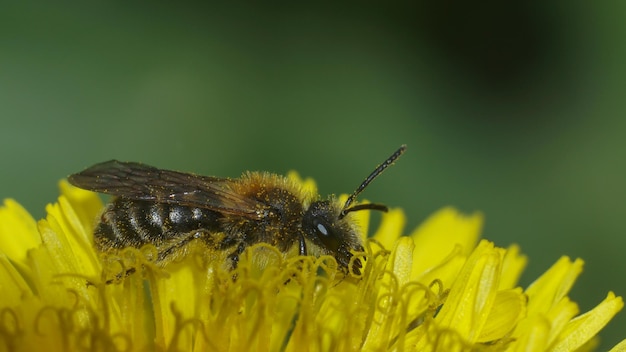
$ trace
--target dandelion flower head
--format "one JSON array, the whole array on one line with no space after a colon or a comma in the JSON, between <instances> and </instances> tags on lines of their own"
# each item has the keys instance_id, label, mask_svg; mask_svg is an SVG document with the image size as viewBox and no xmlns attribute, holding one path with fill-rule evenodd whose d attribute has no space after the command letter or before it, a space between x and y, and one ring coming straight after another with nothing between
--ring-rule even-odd
<instances>
[{"instance_id":1,"label":"dandelion flower head","mask_svg":"<svg viewBox=\"0 0 626 352\"><path fill-rule=\"evenodd\" d=\"M150 351L484 351L568 351L592 348L597 334L623 306L622 298L610 292L602 302L584 314L567 295L582 269L583 260L563 257L525 289L517 285L527 260L516 245L504 249L479 238L483 219L480 214L464 215L451 208L440 209L415 230L404 233L405 213L396 208L383 215L380 226L365 240L365 251L354 255L365 263L362 272L344 274L331 256L286 256L270 245L256 245L244 252L234 272L223 268L224 254L209 250L200 243L191 243L184 257L163 267L154 263L155 247L128 248L113 256L102 256L93 249L93 225L103 207L98 195L61 183L61 195L56 203L47 207L47 218L37 221L15 201L6 199L0 213L0 351ZM363 234L368 234L368 212L352 213ZM316 194L314 182L291 175L296 183ZM614 346L614 351L626 351L626 342ZM129 275L119 275L131 268L137 269Z\"/></svg>"}]
</instances>

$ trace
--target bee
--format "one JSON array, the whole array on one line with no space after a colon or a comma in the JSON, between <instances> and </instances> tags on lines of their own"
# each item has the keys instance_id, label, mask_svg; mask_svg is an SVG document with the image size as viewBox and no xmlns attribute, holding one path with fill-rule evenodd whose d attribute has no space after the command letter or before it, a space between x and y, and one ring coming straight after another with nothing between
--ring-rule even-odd
<instances>
[{"instance_id":1,"label":"bee","mask_svg":"<svg viewBox=\"0 0 626 352\"><path fill-rule=\"evenodd\" d=\"M403 145L376 168L342 204L333 196L323 200L317 195L310 195L289 178L266 172L246 172L239 178L221 178L161 169L139 163L113 160L94 165L81 172L70 175L68 181L79 188L115 196L104 210L94 231L95 248L105 253L129 247L140 248L148 243L154 245L157 253L156 263L164 264L182 254L186 245L194 240L201 240L210 248L228 253L226 263L232 270L236 267L240 256L247 247L259 243L267 243L276 247L282 252L296 251L301 255L333 255L342 271L359 274L363 264L356 258L352 260L353 252L364 251L360 235L350 213L363 210L388 211L386 206L373 203L353 204L359 194L407 149Z\"/></svg>"}]
</instances>

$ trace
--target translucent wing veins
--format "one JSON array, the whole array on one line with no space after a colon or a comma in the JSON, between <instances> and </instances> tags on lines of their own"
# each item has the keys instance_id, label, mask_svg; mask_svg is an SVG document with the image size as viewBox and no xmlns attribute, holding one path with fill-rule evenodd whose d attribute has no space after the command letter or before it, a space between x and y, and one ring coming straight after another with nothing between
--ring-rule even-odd
<instances>
[{"instance_id":1,"label":"translucent wing veins","mask_svg":"<svg viewBox=\"0 0 626 352\"><path fill-rule=\"evenodd\" d=\"M139 163L111 160L93 166L81 172L69 176L69 182L78 187L97 192L134 200L148 200L165 203L176 204L213 210L218 212L235 214L253 218L260 218L268 206L247 196L236 193L230 188L230 184L235 181L231 179L197 175L193 174L161 169Z\"/></svg>"}]
</instances>

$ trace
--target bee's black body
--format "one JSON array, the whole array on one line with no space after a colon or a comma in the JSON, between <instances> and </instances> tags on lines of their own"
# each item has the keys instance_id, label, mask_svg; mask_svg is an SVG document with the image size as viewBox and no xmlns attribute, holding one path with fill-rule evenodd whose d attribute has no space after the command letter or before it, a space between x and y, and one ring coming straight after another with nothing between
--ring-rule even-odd
<instances>
[{"instance_id":1,"label":"bee's black body","mask_svg":"<svg viewBox=\"0 0 626 352\"><path fill-rule=\"evenodd\" d=\"M107 205L94 232L96 245L99 250L104 251L111 248L120 249L127 247L139 248L147 244L153 244L156 248L171 247L159 254L159 259L165 259L174 250L195 238L206 240L210 239L209 233L219 232L219 220L223 215L214 211L196 207L192 208L184 206L146 201L135 201L122 198L118 198Z\"/></svg>"},{"instance_id":2,"label":"bee's black body","mask_svg":"<svg viewBox=\"0 0 626 352\"><path fill-rule=\"evenodd\" d=\"M285 177L267 173L249 172L236 179L210 177L159 169L142 164L113 161L98 164L68 178L71 183L81 188L117 196L106 207L94 232L95 245L101 251L106 252L130 247L139 248L147 244L155 245L158 253L157 263L164 263L182 253L181 249L192 240L199 239L213 249L227 251L231 267L235 267L240 255L245 248L257 243L269 243L284 253L295 247L300 255L333 255L342 269L347 270L351 264L352 252L363 250L361 237L348 213L352 211L364 209L387 210L384 206L373 204L349 205L359 193L404 151L404 145L372 173L343 206L333 199L319 200L301 189L300 185ZM352 260L352 272L359 273L362 265L359 260Z\"/></svg>"}]
</instances>

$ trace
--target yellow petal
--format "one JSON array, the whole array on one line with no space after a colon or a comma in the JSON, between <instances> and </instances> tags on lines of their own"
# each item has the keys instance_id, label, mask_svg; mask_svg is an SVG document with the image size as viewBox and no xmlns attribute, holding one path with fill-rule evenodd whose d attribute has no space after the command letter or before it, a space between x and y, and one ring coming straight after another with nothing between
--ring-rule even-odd
<instances>
[{"instance_id":1,"label":"yellow petal","mask_svg":"<svg viewBox=\"0 0 626 352\"><path fill-rule=\"evenodd\" d=\"M6 255L0 252L0 295L2 298L2 305L9 307L17 306L21 301L24 296L29 296L33 293L29 285L29 284L18 270L14 266Z\"/></svg>"},{"instance_id":2,"label":"yellow petal","mask_svg":"<svg viewBox=\"0 0 626 352\"><path fill-rule=\"evenodd\" d=\"M373 236L373 239L379 242L385 249L390 250L394 245L396 241L401 235L406 222L406 218L402 209L391 209L382 215L381 224Z\"/></svg>"},{"instance_id":3,"label":"yellow petal","mask_svg":"<svg viewBox=\"0 0 626 352\"><path fill-rule=\"evenodd\" d=\"M386 269L384 274L378 283L379 290L374 303L376 305L373 317L373 321L365 341L364 345L372 349L382 348L387 339L397 331L404 328L397 325L404 326L408 324L406 312L402 311L398 312L398 306L406 308L406 304L401 295L401 289L403 285L407 283L410 276L410 271L412 258L413 242L411 238L405 237L401 237L397 242L391 253L387 263Z\"/></svg>"},{"instance_id":4,"label":"yellow petal","mask_svg":"<svg viewBox=\"0 0 626 352\"><path fill-rule=\"evenodd\" d=\"M626 352L626 339L624 340L623 340L613 347L609 352Z\"/></svg>"},{"instance_id":5,"label":"yellow petal","mask_svg":"<svg viewBox=\"0 0 626 352\"><path fill-rule=\"evenodd\" d=\"M526 305L527 299L520 288L507 290L497 292L493 305L485 324L481 330L478 342L487 342L496 341L505 336L513 330L518 322L526 316Z\"/></svg>"},{"instance_id":6,"label":"yellow petal","mask_svg":"<svg viewBox=\"0 0 626 352\"><path fill-rule=\"evenodd\" d=\"M432 215L410 235L414 239L415 245L413 274L414 272L414 278L420 276L438 266L448 258L455 255L459 255L465 256L469 255L476 244L482 227L482 215L478 214L467 217L462 215L452 208L445 208Z\"/></svg>"},{"instance_id":7,"label":"yellow petal","mask_svg":"<svg viewBox=\"0 0 626 352\"><path fill-rule=\"evenodd\" d=\"M58 203L46 207L48 214L46 220L41 220L38 225L44 244L49 250L54 259L55 264L59 273L64 274L80 272L82 275L93 278L98 277L101 271L99 259L93 250L93 246L87 234L89 230L83 228L71 206L65 197L61 196Z\"/></svg>"},{"instance_id":8,"label":"yellow petal","mask_svg":"<svg viewBox=\"0 0 626 352\"><path fill-rule=\"evenodd\" d=\"M473 343L477 341L486 322L495 300L499 282L502 259L504 253L502 249L495 248L491 242L481 241L464 266L450 290L449 296L436 319L441 326L453 329L468 342Z\"/></svg>"},{"instance_id":9,"label":"yellow petal","mask_svg":"<svg viewBox=\"0 0 626 352\"><path fill-rule=\"evenodd\" d=\"M517 284L520 277L527 263L527 256L520 254L520 249L518 245L513 245L508 248L504 257L502 271L502 275L500 283L500 289L507 289L514 288Z\"/></svg>"},{"instance_id":10,"label":"yellow petal","mask_svg":"<svg viewBox=\"0 0 626 352\"><path fill-rule=\"evenodd\" d=\"M413 239L409 237L400 237L396 242L395 246L388 261L388 265L387 269L393 272L397 281L397 284L401 287L405 285L409 282L412 267L414 246Z\"/></svg>"},{"instance_id":11,"label":"yellow petal","mask_svg":"<svg viewBox=\"0 0 626 352\"><path fill-rule=\"evenodd\" d=\"M90 239L91 239L93 229L98 216L102 211L103 206L102 202L96 193L80 189L69 184L65 179L58 183L61 193L66 199L80 224L74 227L82 226L86 231L83 235Z\"/></svg>"},{"instance_id":12,"label":"yellow petal","mask_svg":"<svg viewBox=\"0 0 626 352\"><path fill-rule=\"evenodd\" d=\"M529 297L528 311L529 315L538 312L547 312L550 308L561 300L568 293L576 279L582 271L583 261L577 258L573 263L568 257L562 257L547 271L543 275L530 285L525 292Z\"/></svg>"},{"instance_id":13,"label":"yellow petal","mask_svg":"<svg viewBox=\"0 0 626 352\"><path fill-rule=\"evenodd\" d=\"M577 317L569 322L563 331L561 341L554 347L553 351L572 351L583 345L597 334L614 316L618 312L623 308L623 301L621 297L616 297L613 292L609 292L604 301L590 311Z\"/></svg>"},{"instance_id":14,"label":"yellow petal","mask_svg":"<svg viewBox=\"0 0 626 352\"><path fill-rule=\"evenodd\" d=\"M528 324L529 328L524 335L517 338L515 343L509 349L510 351L523 352L546 351L548 343L551 325L548 320L541 316L534 316Z\"/></svg>"},{"instance_id":15,"label":"yellow petal","mask_svg":"<svg viewBox=\"0 0 626 352\"><path fill-rule=\"evenodd\" d=\"M6 199L3 206L0 207L0 252L4 253L13 261L21 265L25 263L27 251L40 245L41 239L37 231L36 222L32 217L22 206L12 199Z\"/></svg>"},{"instance_id":16,"label":"yellow petal","mask_svg":"<svg viewBox=\"0 0 626 352\"><path fill-rule=\"evenodd\" d=\"M549 343L552 344L556 341L570 320L579 313L579 308L577 304L571 301L568 297L564 297L548 311L543 314L551 323L551 329L549 337Z\"/></svg>"}]
</instances>

